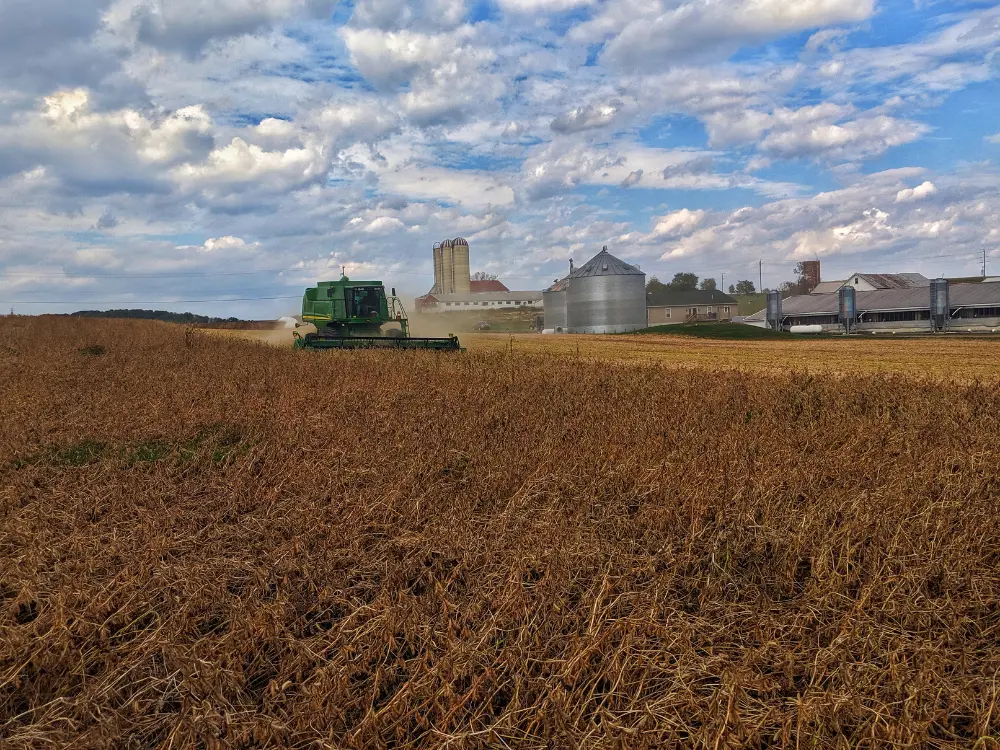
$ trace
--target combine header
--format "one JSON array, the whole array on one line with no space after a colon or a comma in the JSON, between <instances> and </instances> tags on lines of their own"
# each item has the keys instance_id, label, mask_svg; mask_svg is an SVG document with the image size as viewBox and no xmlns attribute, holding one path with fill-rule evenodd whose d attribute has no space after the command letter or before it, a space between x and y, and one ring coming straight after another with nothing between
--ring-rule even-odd
<instances>
[{"instance_id":1,"label":"combine header","mask_svg":"<svg viewBox=\"0 0 1000 750\"><path fill-rule=\"evenodd\" d=\"M295 331L295 347L309 349L347 349L370 348L423 349L461 351L458 338L453 335L441 338L410 337L407 316L393 288L391 297L386 296L384 285L379 281L352 281L344 275L339 281L319 282L316 287L307 289L303 297L302 322L315 324L317 332L302 336Z\"/></svg>"}]
</instances>

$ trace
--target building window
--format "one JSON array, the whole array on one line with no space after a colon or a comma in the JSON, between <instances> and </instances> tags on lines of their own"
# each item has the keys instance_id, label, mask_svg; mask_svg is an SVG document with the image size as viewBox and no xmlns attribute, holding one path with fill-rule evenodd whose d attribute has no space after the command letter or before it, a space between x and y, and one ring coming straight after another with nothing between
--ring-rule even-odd
<instances>
[{"instance_id":1,"label":"building window","mask_svg":"<svg viewBox=\"0 0 1000 750\"><path fill-rule=\"evenodd\" d=\"M452 305L451 301L450 302L445 303L446 308L447 307L451 307Z\"/></svg>"},{"instance_id":2,"label":"building window","mask_svg":"<svg viewBox=\"0 0 1000 750\"><path fill-rule=\"evenodd\" d=\"M671 316L671 312L670 308L666 308L664 312L664 317L668 320Z\"/></svg>"},{"instance_id":3,"label":"building window","mask_svg":"<svg viewBox=\"0 0 1000 750\"><path fill-rule=\"evenodd\" d=\"M468 302L463 302L464 306L469 306L470 303Z\"/></svg>"},{"instance_id":4,"label":"building window","mask_svg":"<svg viewBox=\"0 0 1000 750\"><path fill-rule=\"evenodd\" d=\"M711 305L706 308L706 312L709 314L711 314L713 310Z\"/></svg>"}]
</instances>

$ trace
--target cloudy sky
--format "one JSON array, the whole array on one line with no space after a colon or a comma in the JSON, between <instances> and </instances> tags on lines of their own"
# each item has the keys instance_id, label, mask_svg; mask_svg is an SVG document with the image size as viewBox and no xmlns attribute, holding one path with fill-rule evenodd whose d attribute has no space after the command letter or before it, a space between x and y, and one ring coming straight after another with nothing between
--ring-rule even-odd
<instances>
[{"instance_id":1,"label":"cloudy sky","mask_svg":"<svg viewBox=\"0 0 1000 750\"><path fill-rule=\"evenodd\" d=\"M0 0L0 305L25 313L128 305L262 318L292 311L304 285L340 273L379 278L409 294L425 293L432 281L431 244L460 234L471 242L472 268L499 274L512 289L540 288L565 271L569 257L583 262L604 246L661 278L683 270L731 282L757 278L761 259L765 286L788 279L797 260L821 258L824 279L840 278L853 271L979 274L985 247L992 272L1000 273L1000 4L975 0L246 0Z\"/></svg>"}]
</instances>

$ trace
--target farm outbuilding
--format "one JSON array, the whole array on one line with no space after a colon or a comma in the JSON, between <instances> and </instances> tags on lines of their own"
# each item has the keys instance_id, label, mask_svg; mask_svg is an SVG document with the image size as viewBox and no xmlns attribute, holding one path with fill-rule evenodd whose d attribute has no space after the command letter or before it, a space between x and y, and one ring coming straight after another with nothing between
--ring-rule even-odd
<instances>
[{"instance_id":1,"label":"farm outbuilding","mask_svg":"<svg viewBox=\"0 0 1000 750\"><path fill-rule=\"evenodd\" d=\"M856 316L852 330L861 331L902 331L931 330L932 289L939 293L940 285L936 286L928 282L928 286L919 286L868 291L855 291ZM1000 328L1000 283L949 283L939 280L945 283L947 316L940 312L941 321L935 324L936 330L990 331ZM782 301L782 327L786 329L794 325L821 325L826 332L841 332L842 328L839 294L809 294L789 297ZM764 324L767 311L762 310L744 319L746 323L759 326Z\"/></svg>"}]
</instances>

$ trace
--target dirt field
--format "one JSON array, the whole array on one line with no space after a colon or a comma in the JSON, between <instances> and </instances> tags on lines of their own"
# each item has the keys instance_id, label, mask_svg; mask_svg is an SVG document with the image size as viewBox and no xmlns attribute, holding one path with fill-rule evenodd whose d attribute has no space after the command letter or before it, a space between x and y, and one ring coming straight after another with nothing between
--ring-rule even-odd
<instances>
[{"instance_id":1,"label":"dirt field","mask_svg":"<svg viewBox=\"0 0 1000 750\"><path fill-rule=\"evenodd\" d=\"M754 345L737 349L694 341L585 341L537 339L473 338L469 353L303 352L152 322L0 317L0 739L3 748L677 748L796 747L997 748L1000 731L1000 393L995 381L929 381L864 371L855 345L808 343L852 377L786 372L717 369L719 362L757 356ZM684 368L612 365L584 356L585 345L618 361L640 346L683 358ZM979 373L991 344L955 341L949 376ZM880 352L896 371L918 369L931 344L895 341ZM567 346L558 357L528 351Z\"/></svg>"},{"instance_id":2,"label":"dirt field","mask_svg":"<svg viewBox=\"0 0 1000 750\"><path fill-rule=\"evenodd\" d=\"M727 341L699 339L687 336L635 335L594 336L485 333L460 334L461 345L474 352L501 352L511 349L520 354L577 358L600 361L661 363L668 366L784 372L791 370L845 374L870 373L905 373L912 376L939 379L975 379L1000 380L1000 338L988 337L907 338L901 337L768 341ZM292 346L291 331L211 331L216 334L266 341L281 346Z\"/></svg>"}]
</instances>

